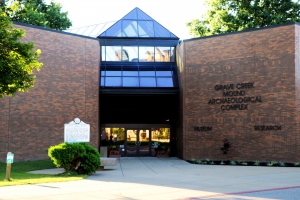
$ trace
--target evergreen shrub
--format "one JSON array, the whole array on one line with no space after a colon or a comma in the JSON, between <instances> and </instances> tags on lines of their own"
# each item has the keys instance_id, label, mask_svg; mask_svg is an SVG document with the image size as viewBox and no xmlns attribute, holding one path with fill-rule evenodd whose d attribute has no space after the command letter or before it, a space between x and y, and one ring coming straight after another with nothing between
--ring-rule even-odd
<instances>
[{"instance_id":1,"label":"evergreen shrub","mask_svg":"<svg viewBox=\"0 0 300 200\"><path fill-rule=\"evenodd\" d=\"M94 173L100 166L100 153L95 148L90 145L86 143L65 143L66 142L53 146L51 146L48 150L48 155L57 167L61 167L65 169L66 172L75 171L79 174L89 174L87 175Z\"/></svg>"}]
</instances>

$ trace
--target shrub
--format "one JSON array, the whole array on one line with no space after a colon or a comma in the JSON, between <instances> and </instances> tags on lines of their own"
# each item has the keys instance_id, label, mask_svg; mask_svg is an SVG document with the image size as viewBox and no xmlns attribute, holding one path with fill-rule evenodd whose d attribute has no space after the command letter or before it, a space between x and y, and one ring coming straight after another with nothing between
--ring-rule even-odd
<instances>
[{"instance_id":1,"label":"shrub","mask_svg":"<svg viewBox=\"0 0 300 200\"><path fill-rule=\"evenodd\" d=\"M230 161L230 165L235 165L238 164L234 161Z\"/></svg>"},{"instance_id":2,"label":"shrub","mask_svg":"<svg viewBox=\"0 0 300 200\"><path fill-rule=\"evenodd\" d=\"M196 164L202 164L202 160L196 160Z\"/></svg>"},{"instance_id":3,"label":"shrub","mask_svg":"<svg viewBox=\"0 0 300 200\"><path fill-rule=\"evenodd\" d=\"M273 161L272 161L268 163L267 162L267 166L272 166L277 165L277 162Z\"/></svg>"},{"instance_id":4,"label":"shrub","mask_svg":"<svg viewBox=\"0 0 300 200\"><path fill-rule=\"evenodd\" d=\"M48 150L48 155L57 167L61 167L65 169L66 172L75 171L79 174L89 174L87 175L94 173L100 166L100 154L95 148L90 145L86 143L63 143L53 146L51 146Z\"/></svg>"},{"instance_id":5,"label":"shrub","mask_svg":"<svg viewBox=\"0 0 300 200\"><path fill-rule=\"evenodd\" d=\"M256 160L254 163L255 166L259 166L260 165L260 161Z\"/></svg>"},{"instance_id":6,"label":"shrub","mask_svg":"<svg viewBox=\"0 0 300 200\"><path fill-rule=\"evenodd\" d=\"M220 148L223 153L223 154L227 154L230 148L231 148L231 144L228 139L224 139L223 142L223 146L224 147Z\"/></svg>"}]
</instances>

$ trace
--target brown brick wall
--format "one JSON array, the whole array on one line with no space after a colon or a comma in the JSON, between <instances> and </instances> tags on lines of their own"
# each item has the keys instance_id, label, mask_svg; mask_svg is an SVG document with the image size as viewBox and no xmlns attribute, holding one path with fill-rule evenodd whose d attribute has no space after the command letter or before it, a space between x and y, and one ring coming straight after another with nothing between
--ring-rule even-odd
<instances>
[{"instance_id":1,"label":"brown brick wall","mask_svg":"<svg viewBox=\"0 0 300 200\"><path fill-rule=\"evenodd\" d=\"M299 130L299 86L295 86L299 79L295 73L299 67L299 62L295 62L295 31L299 35L299 26L294 24L289 24L250 31L188 40L184 41L184 75L179 77L184 78L183 103L183 131L184 159L197 158L246 160L275 161L291 162L300 161L299 150L300 135ZM215 86L219 84L234 84L235 88L238 83L254 83L254 88L240 89L244 91L246 95L234 97L261 97L262 102L251 103L243 103L248 105L246 110L221 110L221 105L235 105L234 103L226 104L208 104L210 99L224 98L221 91L216 91ZM254 126L264 126L281 126L281 130L274 131L255 131ZM225 138L233 144L227 155L223 155L220 149ZM193 127L203 127L212 127L212 131L195 131ZM296 34L297 50L299 45L298 36ZM236 88L228 91L238 91Z\"/></svg>"},{"instance_id":2,"label":"brown brick wall","mask_svg":"<svg viewBox=\"0 0 300 200\"><path fill-rule=\"evenodd\" d=\"M44 64L40 71L36 73L36 78L35 87L28 92L24 93L17 93L15 98L5 98L0 100L0 104L1 108L0 117L7 120L8 124L3 120L0 132L1 136L1 145L3 142L6 148L0 148L1 158L5 157L8 150L15 154L15 161L28 160L34 160L48 158L47 154L47 150L51 145L55 145L64 141L64 124L72 121L75 117L79 117L83 121L91 125L90 134L91 144L98 149L99 141L98 136L99 114L98 116L99 108L98 102L99 92L99 87L100 45L98 40L91 38L87 38L59 32L28 26L16 25L14 26L26 29L26 37L23 41L34 41L35 47L41 49L42 53L39 61ZM5 111L1 111L4 104Z\"/></svg>"}]
</instances>

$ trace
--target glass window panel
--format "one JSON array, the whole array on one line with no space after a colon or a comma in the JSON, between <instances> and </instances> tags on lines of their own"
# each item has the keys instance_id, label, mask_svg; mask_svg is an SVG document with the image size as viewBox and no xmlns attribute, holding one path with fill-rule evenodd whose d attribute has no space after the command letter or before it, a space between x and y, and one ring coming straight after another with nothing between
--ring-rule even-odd
<instances>
[{"instance_id":1,"label":"glass window panel","mask_svg":"<svg viewBox=\"0 0 300 200\"><path fill-rule=\"evenodd\" d=\"M138 21L138 25L139 37L154 37L153 21Z\"/></svg>"},{"instance_id":2,"label":"glass window panel","mask_svg":"<svg viewBox=\"0 0 300 200\"><path fill-rule=\"evenodd\" d=\"M138 12L138 19L141 20L153 20L153 19L139 9L137 10Z\"/></svg>"},{"instance_id":3,"label":"glass window panel","mask_svg":"<svg viewBox=\"0 0 300 200\"><path fill-rule=\"evenodd\" d=\"M105 86L104 81L105 78L101 76L100 80L101 80L100 86Z\"/></svg>"},{"instance_id":4,"label":"glass window panel","mask_svg":"<svg viewBox=\"0 0 300 200\"><path fill-rule=\"evenodd\" d=\"M139 82L138 77L123 77L123 87L139 87Z\"/></svg>"},{"instance_id":5,"label":"glass window panel","mask_svg":"<svg viewBox=\"0 0 300 200\"><path fill-rule=\"evenodd\" d=\"M156 71L156 76L172 76L172 71Z\"/></svg>"},{"instance_id":6,"label":"glass window panel","mask_svg":"<svg viewBox=\"0 0 300 200\"><path fill-rule=\"evenodd\" d=\"M151 130L152 134L152 138L151 141L155 141L160 143L163 144L168 144L170 141L170 128L152 128Z\"/></svg>"},{"instance_id":7,"label":"glass window panel","mask_svg":"<svg viewBox=\"0 0 300 200\"><path fill-rule=\"evenodd\" d=\"M170 62L170 47L155 47L155 61L158 62Z\"/></svg>"},{"instance_id":8,"label":"glass window panel","mask_svg":"<svg viewBox=\"0 0 300 200\"><path fill-rule=\"evenodd\" d=\"M120 49L115 49L115 57L116 61L127 61L129 60L129 56L127 51L122 48L118 48Z\"/></svg>"},{"instance_id":9,"label":"glass window panel","mask_svg":"<svg viewBox=\"0 0 300 200\"><path fill-rule=\"evenodd\" d=\"M105 71L103 71L105 70L101 71L101 76L105 76Z\"/></svg>"},{"instance_id":10,"label":"glass window panel","mask_svg":"<svg viewBox=\"0 0 300 200\"><path fill-rule=\"evenodd\" d=\"M121 50L121 46L106 46L106 61L121 61L122 57Z\"/></svg>"},{"instance_id":11,"label":"glass window panel","mask_svg":"<svg viewBox=\"0 0 300 200\"><path fill-rule=\"evenodd\" d=\"M123 71L123 76L138 76L138 71Z\"/></svg>"},{"instance_id":12,"label":"glass window panel","mask_svg":"<svg viewBox=\"0 0 300 200\"><path fill-rule=\"evenodd\" d=\"M105 54L105 46L101 46L101 61L106 61Z\"/></svg>"},{"instance_id":13,"label":"glass window panel","mask_svg":"<svg viewBox=\"0 0 300 200\"><path fill-rule=\"evenodd\" d=\"M110 137L114 143L114 145L124 145L125 133L125 128L119 127L113 127L115 128L111 127L113 128L105 128L106 136L106 140L110 141ZM117 149L119 150L113 150L115 154L121 153L122 154L121 148Z\"/></svg>"},{"instance_id":14,"label":"glass window panel","mask_svg":"<svg viewBox=\"0 0 300 200\"><path fill-rule=\"evenodd\" d=\"M106 71L106 76L121 76L121 71Z\"/></svg>"},{"instance_id":15,"label":"glass window panel","mask_svg":"<svg viewBox=\"0 0 300 200\"><path fill-rule=\"evenodd\" d=\"M172 78L157 78L157 87L173 87L173 82Z\"/></svg>"},{"instance_id":16,"label":"glass window panel","mask_svg":"<svg viewBox=\"0 0 300 200\"><path fill-rule=\"evenodd\" d=\"M120 34L122 34L121 29L121 20L117 22L112 26L108 29L106 31L106 36L114 36L119 37L123 36Z\"/></svg>"},{"instance_id":17,"label":"glass window panel","mask_svg":"<svg viewBox=\"0 0 300 200\"><path fill-rule=\"evenodd\" d=\"M106 67L106 76L119 76L123 75L121 73L121 66L109 66L111 67Z\"/></svg>"},{"instance_id":18,"label":"glass window panel","mask_svg":"<svg viewBox=\"0 0 300 200\"><path fill-rule=\"evenodd\" d=\"M156 82L154 76L153 78L151 77L140 77L140 87L156 87Z\"/></svg>"},{"instance_id":19,"label":"glass window panel","mask_svg":"<svg viewBox=\"0 0 300 200\"><path fill-rule=\"evenodd\" d=\"M121 77L106 77L105 80L105 86L108 87L120 87L122 86Z\"/></svg>"},{"instance_id":20,"label":"glass window panel","mask_svg":"<svg viewBox=\"0 0 300 200\"><path fill-rule=\"evenodd\" d=\"M153 71L140 71L139 74L140 72L140 76L155 76L155 72Z\"/></svg>"},{"instance_id":21,"label":"glass window panel","mask_svg":"<svg viewBox=\"0 0 300 200\"><path fill-rule=\"evenodd\" d=\"M153 62L154 60L154 47L141 47L143 46L139 47L139 61L142 62Z\"/></svg>"},{"instance_id":22,"label":"glass window panel","mask_svg":"<svg viewBox=\"0 0 300 200\"><path fill-rule=\"evenodd\" d=\"M138 35L137 25L137 21L131 20L122 20L123 26L123 37L137 37Z\"/></svg>"},{"instance_id":23,"label":"glass window panel","mask_svg":"<svg viewBox=\"0 0 300 200\"><path fill-rule=\"evenodd\" d=\"M171 47L170 56L170 60L171 62L175 62L175 48L173 47Z\"/></svg>"},{"instance_id":24,"label":"glass window panel","mask_svg":"<svg viewBox=\"0 0 300 200\"><path fill-rule=\"evenodd\" d=\"M128 60L133 62L137 62L138 60L138 47L136 46L123 46L124 53L125 52L126 52L128 56Z\"/></svg>"},{"instance_id":25,"label":"glass window panel","mask_svg":"<svg viewBox=\"0 0 300 200\"><path fill-rule=\"evenodd\" d=\"M155 33L155 37L170 37L170 31L169 31L161 25L154 21L154 27Z\"/></svg>"}]
</instances>

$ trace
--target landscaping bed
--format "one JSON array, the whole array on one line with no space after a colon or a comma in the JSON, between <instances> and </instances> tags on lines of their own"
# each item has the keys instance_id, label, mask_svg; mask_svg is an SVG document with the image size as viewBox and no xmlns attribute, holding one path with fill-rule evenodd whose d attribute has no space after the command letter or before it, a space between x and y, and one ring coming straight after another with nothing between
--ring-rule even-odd
<instances>
[{"instance_id":1,"label":"landscaping bed","mask_svg":"<svg viewBox=\"0 0 300 200\"><path fill-rule=\"evenodd\" d=\"M219 160L201 159L191 159L186 161L193 164L212 165L223 165L242 166L260 166L279 167L300 167L300 162L288 163L272 161L268 162L252 161L248 162L244 161L237 160L239 161L229 160Z\"/></svg>"}]
</instances>

